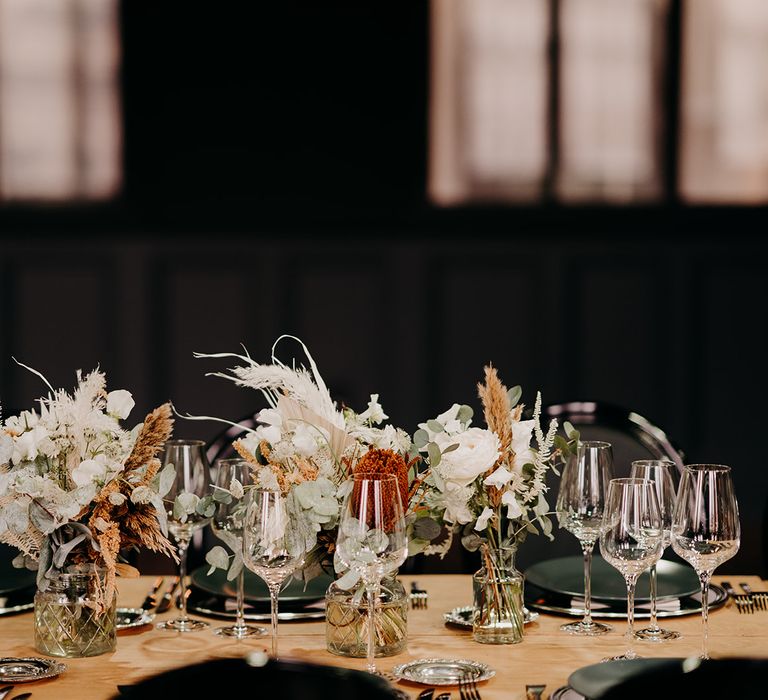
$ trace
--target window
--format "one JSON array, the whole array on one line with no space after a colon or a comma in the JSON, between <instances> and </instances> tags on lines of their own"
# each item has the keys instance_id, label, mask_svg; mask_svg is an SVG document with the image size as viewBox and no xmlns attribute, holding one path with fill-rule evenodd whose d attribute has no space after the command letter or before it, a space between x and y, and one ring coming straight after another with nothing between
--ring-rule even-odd
<instances>
[{"instance_id":1,"label":"window","mask_svg":"<svg viewBox=\"0 0 768 700\"><path fill-rule=\"evenodd\" d=\"M620 0L432 0L432 62L429 191L437 204L557 200L563 202L639 203L660 201L667 195L694 202L760 203L768 201L768 13L768 4L763 0ZM681 86L677 96L667 89L670 73L680 67L671 84ZM676 36L673 19L678 17L683 30Z\"/></svg>"},{"instance_id":2,"label":"window","mask_svg":"<svg viewBox=\"0 0 768 700\"><path fill-rule=\"evenodd\" d=\"M38 201L101 200L115 195L121 186L121 140L118 83L119 52L117 0L0 0L0 201Z\"/></svg>"}]
</instances>

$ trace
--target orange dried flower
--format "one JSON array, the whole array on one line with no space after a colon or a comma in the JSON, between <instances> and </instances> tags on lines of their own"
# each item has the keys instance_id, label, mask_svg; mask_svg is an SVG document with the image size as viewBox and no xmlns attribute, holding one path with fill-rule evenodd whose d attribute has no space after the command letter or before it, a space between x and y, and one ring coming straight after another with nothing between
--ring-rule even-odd
<instances>
[{"instance_id":1,"label":"orange dried flower","mask_svg":"<svg viewBox=\"0 0 768 700\"><path fill-rule=\"evenodd\" d=\"M358 461L353 474L391 475L395 476L403 510L405 511L408 501L408 473L409 465L402 456L391 450L372 448ZM389 484L384 484L383 495L385 512L383 526L385 531L391 531L395 516L393 505L395 497L393 487ZM359 502L361 485L356 484L352 496L355 509L357 509ZM375 523L368 523L369 527L373 527Z\"/></svg>"}]
</instances>

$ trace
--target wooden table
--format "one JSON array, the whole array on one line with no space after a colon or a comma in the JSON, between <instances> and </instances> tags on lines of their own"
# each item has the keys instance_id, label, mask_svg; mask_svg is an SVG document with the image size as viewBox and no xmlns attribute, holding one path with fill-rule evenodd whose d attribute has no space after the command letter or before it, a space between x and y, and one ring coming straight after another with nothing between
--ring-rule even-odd
<instances>
[{"instance_id":1,"label":"wooden table","mask_svg":"<svg viewBox=\"0 0 768 700\"><path fill-rule=\"evenodd\" d=\"M409 611L409 649L397 656L378 660L379 670L391 670L395 665L422 657L470 658L489 664L498 674L480 687L483 700L515 700L525 698L526 683L546 683L545 696L566 683L570 672L624 651L626 622L616 619L614 632L600 638L580 638L567 635L558 629L565 618L542 614L537 621L526 626L526 635L522 644L505 646L480 645L472 641L470 632L445 626L441 614L455 607L472 603L470 576L458 575L416 576L420 586L429 590L429 609ZM114 696L117 684L131 683L161 671L209 659L242 656L255 649L268 649L269 637L235 641L215 635L209 630L185 634L166 632L148 626L119 632L116 652L96 657L63 660L68 669L57 678L23 685L33 693L33 700L103 699ZM768 657L768 612L740 615L731 603L712 612L710 619L710 653L712 657L741 656ZM324 621L280 624L280 656L364 670L365 660L336 657L326 651ZM663 619L664 625L682 632L682 639L663 644L637 643L638 652L644 656L696 656L701 650L701 616L692 615ZM4 656L39 656L32 644L33 616L31 612L0 619L0 650ZM137 607L150 588L154 577L120 580L119 606ZM732 575L725 577L735 582L746 581L756 590L768 590L767 583L754 576ZM415 699L422 686L399 683ZM402 580L408 589L412 577L403 575ZM226 621L210 620L213 627ZM156 619L174 615L173 611Z\"/></svg>"}]
</instances>

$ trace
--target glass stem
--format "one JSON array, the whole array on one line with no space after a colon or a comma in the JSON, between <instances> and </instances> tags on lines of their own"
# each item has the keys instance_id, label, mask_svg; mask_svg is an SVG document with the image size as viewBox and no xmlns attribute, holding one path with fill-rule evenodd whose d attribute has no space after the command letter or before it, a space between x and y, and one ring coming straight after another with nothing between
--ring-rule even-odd
<instances>
[{"instance_id":1,"label":"glass stem","mask_svg":"<svg viewBox=\"0 0 768 700\"><path fill-rule=\"evenodd\" d=\"M272 655L273 659L277 659L278 655L278 599L280 587L280 583L269 583L268 585L270 594L271 610L271 623L272 645Z\"/></svg>"},{"instance_id":2,"label":"glass stem","mask_svg":"<svg viewBox=\"0 0 768 700\"><path fill-rule=\"evenodd\" d=\"M376 602L379 598L380 588L379 580L376 580L370 583L366 582L366 594L368 602L368 630L367 653L367 668L370 673L375 673L376 669L375 660L375 643L376 635L375 614Z\"/></svg>"},{"instance_id":3,"label":"glass stem","mask_svg":"<svg viewBox=\"0 0 768 700\"><path fill-rule=\"evenodd\" d=\"M236 621L234 626L236 631L239 633L244 631L245 627L244 616L244 567L242 567L238 576L237 591L237 604Z\"/></svg>"},{"instance_id":4,"label":"glass stem","mask_svg":"<svg viewBox=\"0 0 768 700\"><path fill-rule=\"evenodd\" d=\"M595 542L593 541L581 541L584 560L584 615L582 623L586 628L593 625L591 614L591 568L592 554Z\"/></svg>"},{"instance_id":5,"label":"glass stem","mask_svg":"<svg viewBox=\"0 0 768 700\"><path fill-rule=\"evenodd\" d=\"M187 539L178 541L177 549L179 556L179 599L180 621L188 621L186 594L187 589L186 584L186 557L190 540Z\"/></svg>"},{"instance_id":6,"label":"glass stem","mask_svg":"<svg viewBox=\"0 0 768 700\"><path fill-rule=\"evenodd\" d=\"M654 633L660 632L657 620L657 573L656 564L653 564L650 569L649 574L650 579L649 583L651 600L650 621L650 630Z\"/></svg>"},{"instance_id":7,"label":"glass stem","mask_svg":"<svg viewBox=\"0 0 768 700\"><path fill-rule=\"evenodd\" d=\"M711 573L704 571L699 574L701 585L702 622L703 626L702 645L702 650L701 659L709 659L708 646L708 601Z\"/></svg>"},{"instance_id":8,"label":"glass stem","mask_svg":"<svg viewBox=\"0 0 768 700\"><path fill-rule=\"evenodd\" d=\"M628 649L625 655L629 660L637 657L634 648L634 614L635 592L637 575L625 577L627 588L627 614L628 626L627 631L628 645Z\"/></svg>"}]
</instances>

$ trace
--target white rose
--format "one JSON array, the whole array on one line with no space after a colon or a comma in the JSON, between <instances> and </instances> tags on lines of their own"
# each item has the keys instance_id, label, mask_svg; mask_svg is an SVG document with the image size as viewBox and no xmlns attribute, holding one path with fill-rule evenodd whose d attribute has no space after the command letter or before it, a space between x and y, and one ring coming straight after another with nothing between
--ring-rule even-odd
<instances>
[{"instance_id":1,"label":"white rose","mask_svg":"<svg viewBox=\"0 0 768 700\"><path fill-rule=\"evenodd\" d=\"M79 466L74 469L71 474L73 480L78 487L83 487L88 485L98 479L103 480L106 476L107 470L107 466L102 456L98 456L94 459L83 460Z\"/></svg>"},{"instance_id":2,"label":"white rose","mask_svg":"<svg viewBox=\"0 0 768 700\"><path fill-rule=\"evenodd\" d=\"M122 419L126 419L135 405L132 395L129 391L121 389L109 392L107 396L107 413Z\"/></svg>"},{"instance_id":3,"label":"white rose","mask_svg":"<svg viewBox=\"0 0 768 700\"><path fill-rule=\"evenodd\" d=\"M534 454L530 447L530 443L535 424L534 420L512 422L512 436L511 449L515 452L514 472L520 474L525 463L533 463L534 458Z\"/></svg>"},{"instance_id":4,"label":"white rose","mask_svg":"<svg viewBox=\"0 0 768 700\"><path fill-rule=\"evenodd\" d=\"M443 455L437 469L442 477L446 480L461 486L469 485L474 479L492 467L500 456L500 444L495 432L475 427L453 436L442 433L435 436L435 441L442 452L451 445L457 444L458 448Z\"/></svg>"}]
</instances>

